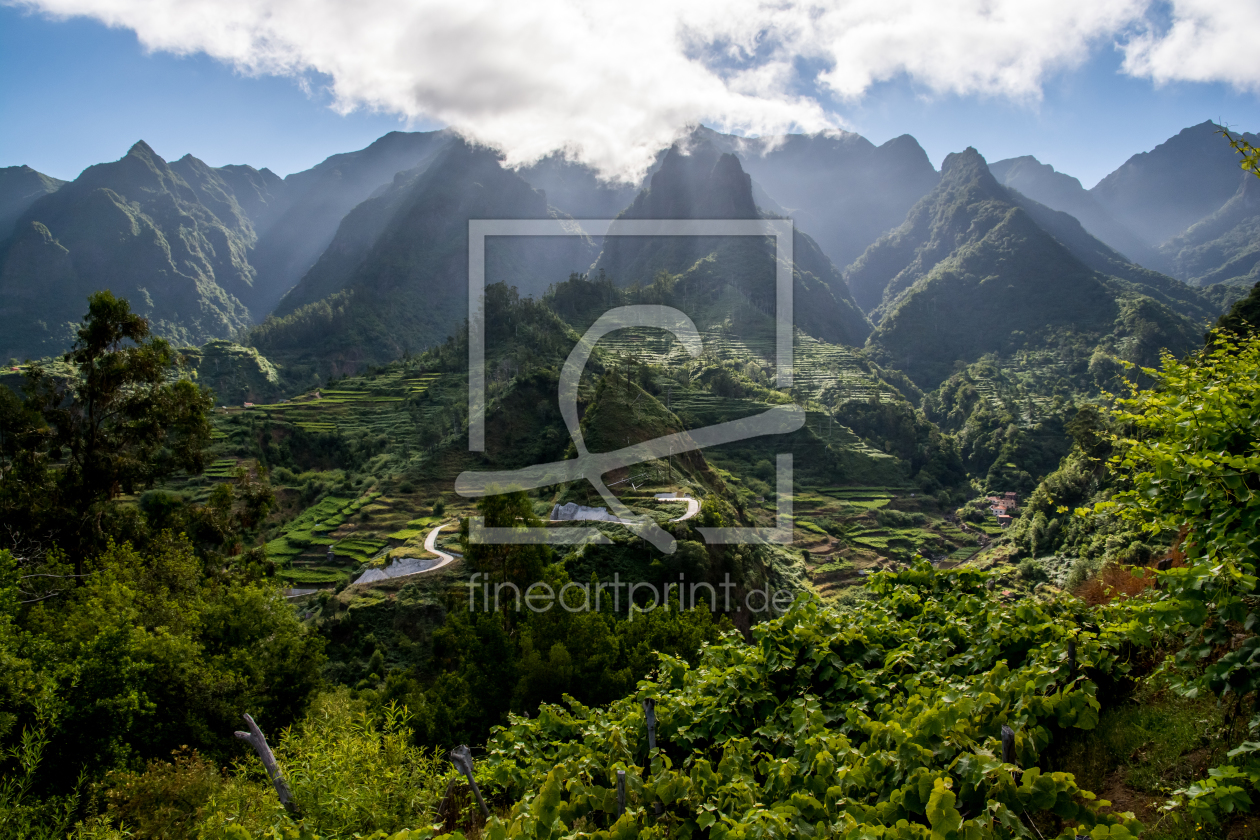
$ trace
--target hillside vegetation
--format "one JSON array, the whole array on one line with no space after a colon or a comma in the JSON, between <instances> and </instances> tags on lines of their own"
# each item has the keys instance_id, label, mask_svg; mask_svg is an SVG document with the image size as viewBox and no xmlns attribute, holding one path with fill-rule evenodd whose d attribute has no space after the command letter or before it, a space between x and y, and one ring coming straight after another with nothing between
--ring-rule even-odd
<instances>
[{"instance_id":1,"label":"hillside vegetation","mask_svg":"<svg viewBox=\"0 0 1260 840\"><path fill-rule=\"evenodd\" d=\"M622 192L557 159L512 173L495 156L450 137L401 135L311 174L306 195L336 204L398 160L416 164L350 212L277 316L242 338L180 349L126 297L94 291L65 356L6 366L0 385L0 837L264 840L456 838L836 838L1250 840L1260 788L1260 647L1256 569L1260 500L1260 283L1206 330L1235 285L1202 291L1128 261L1069 216L1001 185L973 149L953 157L899 229L871 244L847 276L872 301L873 327L824 250L802 233L794 241L791 383L779 367L771 241L667 238L489 248L487 266L521 283L489 282L479 329L464 321L467 219L509 207L550 219L562 213L525 176L548 180L568 207L604 207ZM744 171L739 143L699 131L694 146L666 151L625 215L766 219L772 198ZM284 218L328 221L324 210L286 205L294 184L248 169L137 156L115 169L141 168L184 199L191 219L217 200L260 239ZM640 323L605 336L589 353L568 407L558 403L562 371L585 331L610 308L673 306L693 321L701 347ZM864 147L844 138L767 153L762 172L817 157L835 179ZM794 430L695 449L701 431L765 414L795 417ZM485 444L471 449L469 341L484 337ZM668 437L673 444L585 479L578 459ZM521 470L546 464L580 478L541 486ZM78 187L68 183L33 201L36 209ZM1260 156L1245 139L1234 141L1252 168Z\"/></svg>"}]
</instances>

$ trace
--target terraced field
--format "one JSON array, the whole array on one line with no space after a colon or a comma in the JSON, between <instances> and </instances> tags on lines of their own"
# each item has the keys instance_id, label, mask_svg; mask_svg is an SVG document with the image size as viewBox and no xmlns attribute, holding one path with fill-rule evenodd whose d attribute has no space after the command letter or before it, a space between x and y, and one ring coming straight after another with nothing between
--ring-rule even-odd
<instances>
[{"instance_id":1,"label":"terraced field","mask_svg":"<svg viewBox=\"0 0 1260 840\"><path fill-rule=\"evenodd\" d=\"M803 552L810 581L814 589L826 598L838 596L859 583L863 574L907 563L916 553L960 563L980 550L974 537L959 530L941 517L931 500L906 487L848 487L799 486L793 500L795 522L794 547Z\"/></svg>"},{"instance_id":2,"label":"terraced field","mask_svg":"<svg viewBox=\"0 0 1260 840\"><path fill-rule=\"evenodd\" d=\"M306 431L321 432L366 428L378 433L398 433L402 424L415 425L410 415L380 410L391 407L398 407L409 397L426 394L438 381L441 375L434 373L407 375L404 371L396 370L369 380L351 380L351 386L319 389L280 403L264 405L248 405L242 411L262 413L277 421L289 423ZM365 386L352 387L359 382L365 382Z\"/></svg>"},{"instance_id":3,"label":"terraced field","mask_svg":"<svg viewBox=\"0 0 1260 840\"><path fill-rule=\"evenodd\" d=\"M706 359L720 363L757 364L772 378L775 355L775 333L772 324L761 324L736 334L726 324L706 328L701 334L706 356L698 362L692 360L680 343L664 331L643 327L634 327L618 331L600 340L598 347L606 353L636 358L645 363L680 369L686 367L693 376ZM856 351L850 348L826 343L796 330L794 334L793 391L797 398L822 405L833 406L849 401L865 401L876 395L885 400L895 399L896 395L863 368Z\"/></svg>"},{"instance_id":4,"label":"terraced field","mask_svg":"<svg viewBox=\"0 0 1260 840\"><path fill-rule=\"evenodd\" d=\"M366 565L382 565L398 552L414 555L422 551L422 543L430 528L442 518L427 516L413 518L415 500L385 497L380 492L372 491L356 497L328 496L285 525L280 535L266 544L268 556L282 566L279 576L294 583L313 584L335 584L345 581Z\"/></svg>"}]
</instances>

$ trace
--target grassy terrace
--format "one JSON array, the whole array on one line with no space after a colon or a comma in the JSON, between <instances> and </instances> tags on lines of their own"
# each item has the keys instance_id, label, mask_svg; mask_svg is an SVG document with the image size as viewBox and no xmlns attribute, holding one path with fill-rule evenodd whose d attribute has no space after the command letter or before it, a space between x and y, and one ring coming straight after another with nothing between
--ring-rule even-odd
<instances>
[{"instance_id":1,"label":"grassy terrace","mask_svg":"<svg viewBox=\"0 0 1260 840\"><path fill-rule=\"evenodd\" d=\"M795 524L794 547L804 553L810 581L814 589L825 597L837 597L858 583L863 573L888 567L890 563L904 562L918 552L945 558L953 562L962 562L975 555L980 549L973 535L966 534L944 520L930 500L906 487L831 487L799 486L793 501Z\"/></svg>"},{"instance_id":2,"label":"grassy terrace","mask_svg":"<svg viewBox=\"0 0 1260 840\"><path fill-rule=\"evenodd\" d=\"M320 389L281 403L252 406L241 410L264 413L275 420L289 423L306 431L325 432L370 428L374 431L393 431L398 424L397 419L378 409L399 406L409 398L426 394L441 376L434 373L411 375L396 369L371 379L349 380L345 386Z\"/></svg>"}]
</instances>

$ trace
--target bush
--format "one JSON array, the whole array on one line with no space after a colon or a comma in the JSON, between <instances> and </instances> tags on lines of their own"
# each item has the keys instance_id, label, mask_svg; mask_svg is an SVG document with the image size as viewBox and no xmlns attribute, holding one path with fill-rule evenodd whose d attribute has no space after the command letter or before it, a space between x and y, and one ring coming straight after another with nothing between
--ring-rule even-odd
<instances>
[{"instance_id":1,"label":"bush","mask_svg":"<svg viewBox=\"0 0 1260 840\"><path fill-rule=\"evenodd\" d=\"M353 837L380 831L389 832L434 823L450 766L439 753L411 746L410 714L406 708L390 702L379 719L366 711L364 702L354 700L345 688L320 696L299 728L283 732L274 753L301 811L303 828L320 837ZM276 825L292 824L269 784L259 761L251 755L239 764L232 780L218 789L207 804L198 836L217 837L230 825L238 825L256 836Z\"/></svg>"},{"instance_id":2,"label":"bush","mask_svg":"<svg viewBox=\"0 0 1260 840\"><path fill-rule=\"evenodd\" d=\"M1042 565L1032 558L1028 558L1021 562L1018 567L1018 572L1021 579L1028 584L1035 584L1048 582L1049 576L1046 570Z\"/></svg>"},{"instance_id":3,"label":"bush","mask_svg":"<svg viewBox=\"0 0 1260 840\"><path fill-rule=\"evenodd\" d=\"M214 764L187 747L174 751L171 762L153 761L143 773L119 773L112 776L113 785L106 795L110 815L130 830L132 836L141 840L189 836L196 821L201 817L204 806L223 784L223 780Z\"/></svg>"}]
</instances>

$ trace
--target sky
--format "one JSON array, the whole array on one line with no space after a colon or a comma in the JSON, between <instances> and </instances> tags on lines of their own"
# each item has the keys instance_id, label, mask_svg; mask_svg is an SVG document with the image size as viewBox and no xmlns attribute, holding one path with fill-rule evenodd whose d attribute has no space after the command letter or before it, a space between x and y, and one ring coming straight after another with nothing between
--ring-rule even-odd
<instances>
[{"instance_id":1,"label":"sky","mask_svg":"<svg viewBox=\"0 0 1260 840\"><path fill-rule=\"evenodd\" d=\"M904 133L914 135L938 167L945 155L973 145L990 161L1029 153L1091 186L1134 153L1148 150L1184 128L1210 119L1246 131L1260 131L1260 0L1175 0L1059 0L1053 5L1011 0L779 0L701 0L686 4L657 0L605 5L556 0L511 4L473 0L168 0L0 0L0 165L25 165L67 180L91 164L119 158L140 138L169 160L191 153L212 165L246 163L284 175L310 167L331 154L359 149L390 130L428 130L448 125L522 163L559 149L612 178L634 179L656 151L694 123L750 134L844 129L880 143Z\"/></svg>"}]
</instances>

